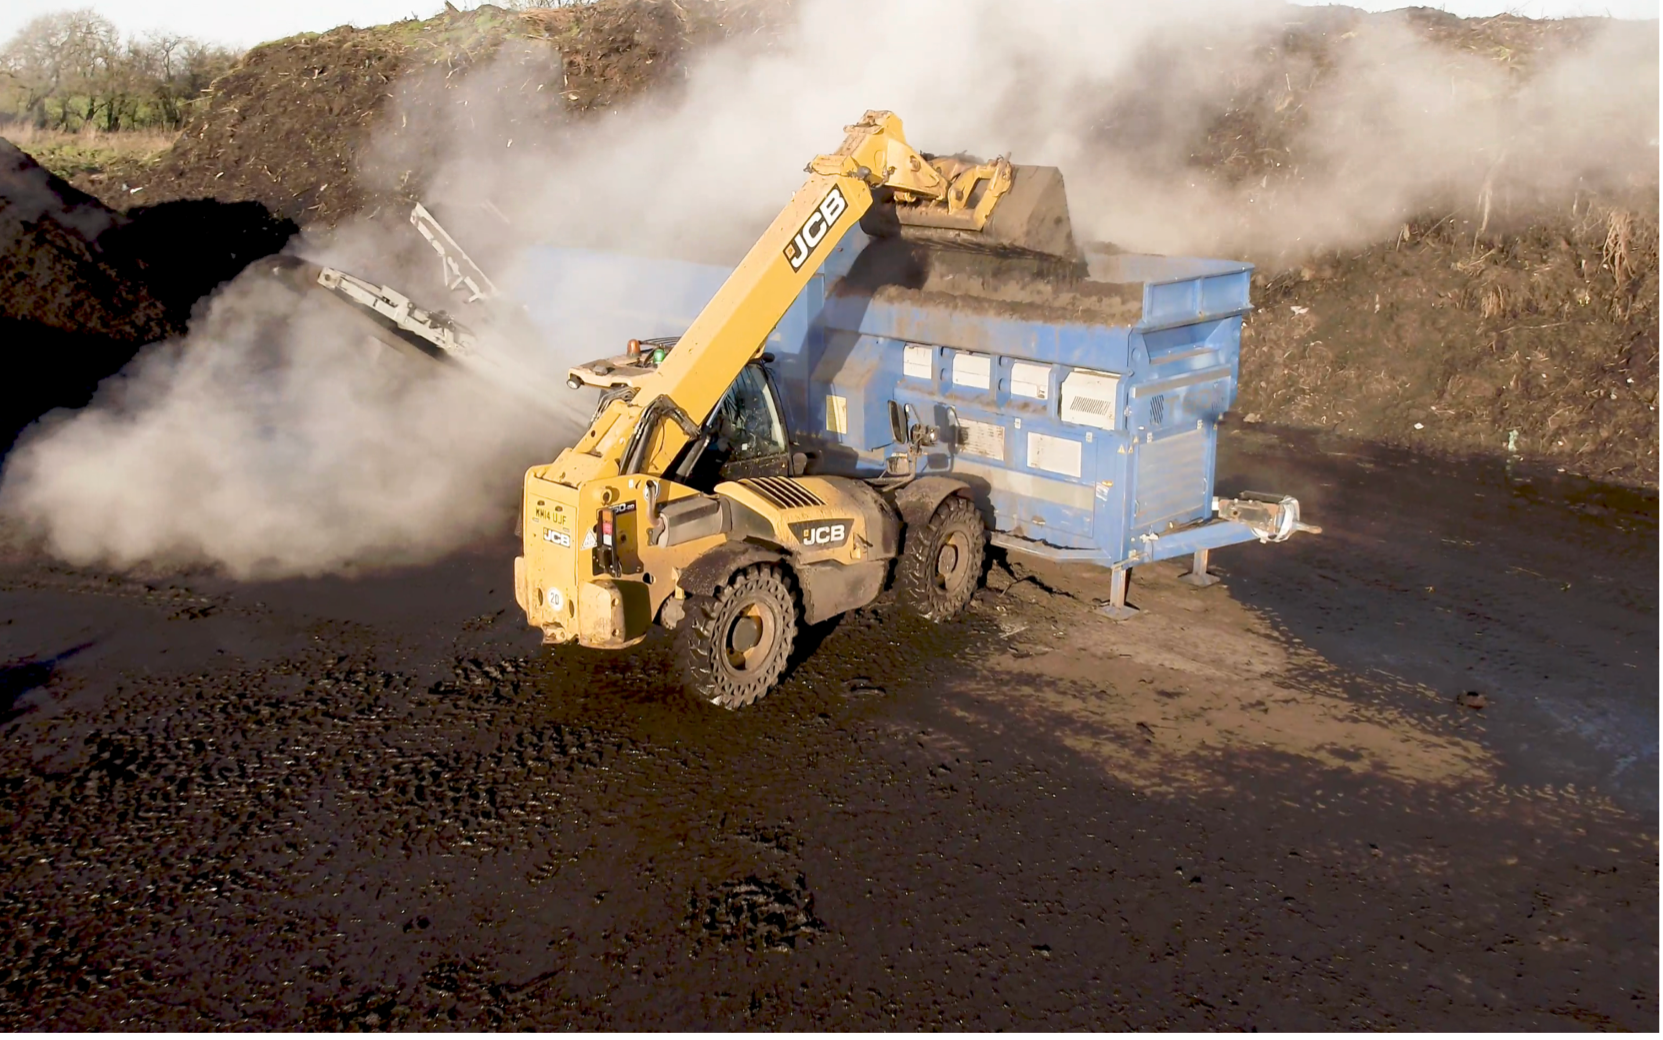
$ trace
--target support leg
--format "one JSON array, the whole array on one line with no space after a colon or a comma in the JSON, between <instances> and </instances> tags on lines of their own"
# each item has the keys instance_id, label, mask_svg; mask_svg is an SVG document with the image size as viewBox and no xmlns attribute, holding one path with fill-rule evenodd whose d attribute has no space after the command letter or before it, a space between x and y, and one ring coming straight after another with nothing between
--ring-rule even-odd
<instances>
[{"instance_id":1,"label":"support leg","mask_svg":"<svg viewBox=\"0 0 1663 1040\"><path fill-rule=\"evenodd\" d=\"M1209 550L1201 549L1194 553L1191 572L1180 577L1180 580L1198 588L1204 588L1217 583L1220 579L1208 573Z\"/></svg>"},{"instance_id":2,"label":"support leg","mask_svg":"<svg viewBox=\"0 0 1663 1040\"><path fill-rule=\"evenodd\" d=\"M1127 605L1125 601L1129 580L1130 567L1113 567L1111 573L1110 598L1098 606L1098 612L1113 620L1122 621L1130 619L1139 612L1137 608Z\"/></svg>"}]
</instances>

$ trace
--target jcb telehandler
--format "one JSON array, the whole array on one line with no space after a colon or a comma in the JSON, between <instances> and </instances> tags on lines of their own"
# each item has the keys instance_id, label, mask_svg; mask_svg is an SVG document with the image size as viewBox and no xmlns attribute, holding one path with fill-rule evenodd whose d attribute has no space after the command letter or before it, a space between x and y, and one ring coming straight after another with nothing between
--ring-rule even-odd
<instances>
[{"instance_id":1,"label":"jcb telehandler","mask_svg":"<svg viewBox=\"0 0 1663 1040\"><path fill-rule=\"evenodd\" d=\"M751 704L780 680L800 627L867 605L892 583L902 602L927 618L944 620L964 608L981 578L987 534L963 480L913 474L918 453L938 431L892 405L895 439L906 446L880 478L804 474L804 455L792 453L761 362L766 338L831 250L874 206L891 207L900 224L935 229L943 237L1026 254L1048 252L1058 231L1034 213L1056 209L1059 199L1021 199L1021 217L1002 225L999 218L1023 172L1002 158L988 164L925 157L908 145L896 115L874 110L849 129L841 148L808 164L809 178L687 330L676 339L630 344L630 356L585 367L607 391L587 433L553 463L527 472L522 517L523 556L516 560L516 595L531 624L550 642L620 649L642 640L655 620L675 630L681 680L692 693L729 709ZM1034 192L1060 191L1060 183L1035 176Z\"/></svg>"}]
</instances>

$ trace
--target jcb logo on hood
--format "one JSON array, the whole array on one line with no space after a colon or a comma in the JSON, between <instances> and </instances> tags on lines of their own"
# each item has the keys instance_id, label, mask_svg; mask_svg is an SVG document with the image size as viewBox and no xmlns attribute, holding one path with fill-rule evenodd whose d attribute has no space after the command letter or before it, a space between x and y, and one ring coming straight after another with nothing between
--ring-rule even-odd
<instances>
[{"instance_id":1,"label":"jcb logo on hood","mask_svg":"<svg viewBox=\"0 0 1663 1040\"><path fill-rule=\"evenodd\" d=\"M831 228L847 208L846 200L838 187L834 185L804 223L783 252L793 271L799 271L813 251L827 236Z\"/></svg>"},{"instance_id":2,"label":"jcb logo on hood","mask_svg":"<svg viewBox=\"0 0 1663 1040\"><path fill-rule=\"evenodd\" d=\"M848 539L852 521L843 519L797 522L789 525L793 535L805 548L818 549L828 549L842 546Z\"/></svg>"}]
</instances>

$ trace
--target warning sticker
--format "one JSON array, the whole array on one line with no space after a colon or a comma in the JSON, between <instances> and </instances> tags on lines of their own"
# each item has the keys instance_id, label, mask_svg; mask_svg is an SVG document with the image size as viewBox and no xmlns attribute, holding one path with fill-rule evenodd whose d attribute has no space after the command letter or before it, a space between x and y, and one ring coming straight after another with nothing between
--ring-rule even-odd
<instances>
[{"instance_id":1,"label":"warning sticker","mask_svg":"<svg viewBox=\"0 0 1663 1040\"><path fill-rule=\"evenodd\" d=\"M1081 476L1082 444L1078 441L1031 432L1027 438L1027 465L1032 468L1045 470L1077 478Z\"/></svg>"},{"instance_id":2,"label":"warning sticker","mask_svg":"<svg viewBox=\"0 0 1663 1040\"><path fill-rule=\"evenodd\" d=\"M829 432L840 435L846 435L848 431L847 398L843 396L828 394L826 398L826 427Z\"/></svg>"},{"instance_id":3,"label":"warning sticker","mask_svg":"<svg viewBox=\"0 0 1663 1040\"><path fill-rule=\"evenodd\" d=\"M1005 427L1000 424L960 418L958 429L958 446L961 453L1003 461L1005 457Z\"/></svg>"}]
</instances>

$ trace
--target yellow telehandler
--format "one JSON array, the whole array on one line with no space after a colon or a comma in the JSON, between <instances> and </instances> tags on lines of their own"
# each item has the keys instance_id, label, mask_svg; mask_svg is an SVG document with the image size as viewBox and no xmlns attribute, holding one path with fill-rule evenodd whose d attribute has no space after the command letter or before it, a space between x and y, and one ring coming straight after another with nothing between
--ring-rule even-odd
<instances>
[{"instance_id":1,"label":"yellow telehandler","mask_svg":"<svg viewBox=\"0 0 1663 1040\"><path fill-rule=\"evenodd\" d=\"M965 483L951 476L917 474L917 459L941 432L891 400L888 415L898 449L881 476L807 475L805 455L793 451L770 388L764 346L771 332L837 243L876 206L899 223L964 249L1064 256L1073 247L1060 180L1053 170L950 158L928 158L908 145L895 114L874 110L850 128L840 148L809 163L807 180L682 336L631 346L625 356L574 369L571 382L605 388L588 432L552 463L531 468L525 477L521 524L523 555L515 560L516 600L547 642L620 649L641 641L656 622L674 629L681 681L694 695L731 710L748 705L772 689L784 672L799 628L866 605L893 583L903 604L936 621L964 608L980 580L988 532Z\"/></svg>"}]
</instances>

